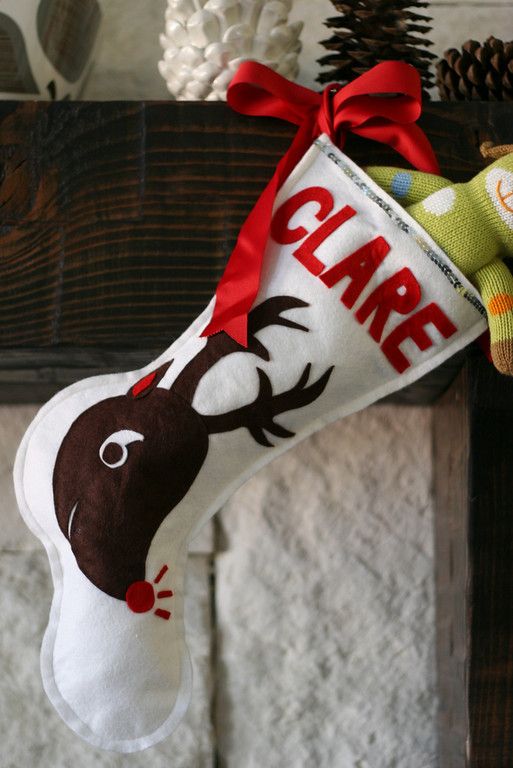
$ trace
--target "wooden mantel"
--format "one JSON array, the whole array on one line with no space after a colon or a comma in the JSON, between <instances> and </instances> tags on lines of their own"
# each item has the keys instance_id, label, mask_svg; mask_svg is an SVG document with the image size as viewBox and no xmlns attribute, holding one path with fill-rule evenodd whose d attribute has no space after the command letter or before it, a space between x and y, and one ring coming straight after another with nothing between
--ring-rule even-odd
<instances>
[{"instance_id":1,"label":"wooden mantel","mask_svg":"<svg viewBox=\"0 0 513 768\"><path fill-rule=\"evenodd\" d=\"M67 383L101 371L137 368L150 360L182 332L207 303L234 244L240 226L292 138L295 127L277 120L243 117L220 103L66 102L0 102L0 402L43 401ZM511 140L511 105L482 103L470 105L428 105L421 122L435 145L444 174L455 180L466 180L483 165L477 145L483 140ZM462 359L452 361L392 399L396 402L431 403L448 385L461 365ZM350 137L346 148L359 163L401 163L400 156L379 145Z\"/></svg>"},{"instance_id":2,"label":"wooden mantel","mask_svg":"<svg viewBox=\"0 0 513 768\"><path fill-rule=\"evenodd\" d=\"M219 103L78 103L0 102L0 403L40 402L70 382L94 373L136 368L147 363L175 339L208 302L233 246L241 224L291 140L295 128L278 120L242 117ZM440 768L506 768L513 765L513 381L498 375L475 346L394 397L393 403L434 403L434 427L436 524L437 634L440 705ZM432 104L426 106L421 122L436 150L444 174L456 181L466 180L484 165L478 149L481 142L513 143L513 103ZM359 164L401 164L399 157L383 147L350 137L346 149Z\"/></svg>"}]
</instances>

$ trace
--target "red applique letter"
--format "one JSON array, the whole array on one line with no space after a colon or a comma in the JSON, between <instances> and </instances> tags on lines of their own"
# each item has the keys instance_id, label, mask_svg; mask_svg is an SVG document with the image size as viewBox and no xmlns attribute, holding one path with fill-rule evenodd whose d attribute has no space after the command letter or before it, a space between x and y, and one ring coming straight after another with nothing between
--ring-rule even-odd
<instances>
[{"instance_id":1,"label":"red applique letter","mask_svg":"<svg viewBox=\"0 0 513 768\"><path fill-rule=\"evenodd\" d=\"M360 324L364 323L372 312L376 310L369 329L370 335L376 342L380 342L384 327L392 311L405 315L413 311L420 301L421 297L421 289L416 279L411 271L405 267L387 279L374 290L354 315Z\"/></svg>"},{"instance_id":2,"label":"red applique letter","mask_svg":"<svg viewBox=\"0 0 513 768\"><path fill-rule=\"evenodd\" d=\"M349 277L351 281L341 296L341 300L350 310L376 270L390 250L389 244L381 235L374 239L332 267L319 277L330 288L345 277Z\"/></svg>"},{"instance_id":3,"label":"red applique letter","mask_svg":"<svg viewBox=\"0 0 513 768\"><path fill-rule=\"evenodd\" d=\"M424 329L430 323L434 325L446 340L456 332L457 328L436 303L431 303L406 319L390 333L381 346L383 352L396 371L402 373L412 364L401 351L398 346L407 338L411 338L420 350L424 351L433 345L433 341Z\"/></svg>"},{"instance_id":4,"label":"red applique letter","mask_svg":"<svg viewBox=\"0 0 513 768\"><path fill-rule=\"evenodd\" d=\"M304 241L292 254L314 275L320 275L325 266L314 254L317 247L343 223L356 214L355 210L351 207L346 205L329 218L308 237Z\"/></svg>"},{"instance_id":5,"label":"red applique letter","mask_svg":"<svg viewBox=\"0 0 513 768\"><path fill-rule=\"evenodd\" d=\"M330 192L324 188L320 187L311 187L298 192L282 204L275 213L271 222L271 236L278 244L289 244L297 242L305 237L309 233L302 225L291 230L288 225L292 217L301 207L310 202L317 202L319 205L319 209L315 216L319 221L323 221L329 214L333 208L333 198Z\"/></svg>"}]
</instances>

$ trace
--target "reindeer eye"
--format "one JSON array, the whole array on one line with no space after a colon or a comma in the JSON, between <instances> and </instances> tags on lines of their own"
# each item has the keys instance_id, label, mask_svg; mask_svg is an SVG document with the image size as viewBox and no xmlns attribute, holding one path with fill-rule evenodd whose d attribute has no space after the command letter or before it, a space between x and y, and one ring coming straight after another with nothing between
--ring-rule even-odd
<instances>
[{"instance_id":1,"label":"reindeer eye","mask_svg":"<svg viewBox=\"0 0 513 768\"><path fill-rule=\"evenodd\" d=\"M99 450L99 455L102 462L109 468L116 468L122 466L126 461L128 457L128 451L127 446L132 442L144 440L144 436L140 433L130 430L120 430L110 435L102 444Z\"/></svg>"}]
</instances>

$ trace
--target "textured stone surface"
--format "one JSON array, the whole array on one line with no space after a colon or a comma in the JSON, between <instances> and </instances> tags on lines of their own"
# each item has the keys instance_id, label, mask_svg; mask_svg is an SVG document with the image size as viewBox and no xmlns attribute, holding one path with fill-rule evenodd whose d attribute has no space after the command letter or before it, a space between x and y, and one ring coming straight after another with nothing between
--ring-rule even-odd
<instances>
[{"instance_id":1,"label":"textured stone surface","mask_svg":"<svg viewBox=\"0 0 513 768\"><path fill-rule=\"evenodd\" d=\"M98 768L178 768L210 768L213 764L209 706L210 694L210 636L209 559L195 555L189 560L186 609L186 621L189 631L189 641L194 673L194 686L192 704L184 720L172 736L160 745L135 755L118 755L96 749L83 742L63 723L44 694L39 671L39 650L48 615L51 597L51 581L46 553L40 552L0 552L0 615L2 619L0 638L0 764L2 768L64 768L94 766Z\"/></svg>"},{"instance_id":2,"label":"textured stone surface","mask_svg":"<svg viewBox=\"0 0 513 768\"><path fill-rule=\"evenodd\" d=\"M217 556L217 604L219 656L217 725L221 753L227 765L239 768L295 768L302 765L323 768L422 768L435 765L435 741L433 725L435 706L433 645L432 522L430 500L430 411L422 409L376 407L337 423L307 440L249 481L231 500L221 515L224 552Z\"/></svg>"},{"instance_id":3,"label":"textured stone surface","mask_svg":"<svg viewBox=\"0 0 513 768\"><path fill-rule=\"evenodd\" d=\"M28 425L38 410L38 406L26 406L12 407L0 405L0 518L2 522L0 529L0 550L40 550L41 546L20 517L17 507L12 479L12 471L17 448Z\"/></svg>"}]
</instances>

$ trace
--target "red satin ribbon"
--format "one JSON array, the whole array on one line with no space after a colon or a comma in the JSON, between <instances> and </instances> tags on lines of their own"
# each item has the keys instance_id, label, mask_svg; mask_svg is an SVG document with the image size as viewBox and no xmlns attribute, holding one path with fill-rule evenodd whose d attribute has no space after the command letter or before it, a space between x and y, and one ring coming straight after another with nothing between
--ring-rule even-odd
<instances>
[{"instance_id":1,"label":"red satin ribbon","mask_svg":"<svg viewBox=\"0 0 513 768\"><path fill-rule=\"evenodd\" d=\"M315 138L324 133L342 149L348 132L390 145L419 170L439 174L439 167L431 145L420 127L415 124L421 113L421 87L419 75L413 67L403 62L393 61L379 64L344 87L339 84L330 84L320 93L292 83L264 65L254 62L245 62L241 64L228 89L227 101L232 108L244 114L276 117L298 125L299 129L288 151L280 161L273 176L241 228L236 244L217 288L213 317L201 336L208 336L223 330L242 346L247 347L247 316L258 292L264 253L268 239L274 201L278 190Z\"/></svg>"}]
</instances>

